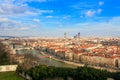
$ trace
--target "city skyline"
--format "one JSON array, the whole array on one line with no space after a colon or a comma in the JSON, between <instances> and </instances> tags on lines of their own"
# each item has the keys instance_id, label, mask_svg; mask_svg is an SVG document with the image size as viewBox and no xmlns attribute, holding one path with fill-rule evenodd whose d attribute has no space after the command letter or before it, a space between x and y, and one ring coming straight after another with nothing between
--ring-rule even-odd
<instances>
[{"instance_id":1,"label":"city skyline","mask_svg":"<svg viewBox=\"0 0 120 80\"><path fill-rule=\"evenodd\" d=\"M0 3L0 36L42 36L49 37L47 36L54 37L63 37L65 32L66 32L68 36L73 36L80 32L82 36L118 36L119 38L120 28L120 22L119 24L120 18L120 1L116 0L1 0Z\"/></svg>"}]
</instances>

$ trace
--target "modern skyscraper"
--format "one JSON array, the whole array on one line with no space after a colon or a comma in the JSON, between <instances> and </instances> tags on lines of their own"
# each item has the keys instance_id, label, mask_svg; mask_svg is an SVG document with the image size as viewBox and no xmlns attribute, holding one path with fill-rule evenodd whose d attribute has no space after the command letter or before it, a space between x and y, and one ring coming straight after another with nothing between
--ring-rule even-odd
<instances>
[{"instance_id":1,"label":"modern skyscraper","mask_svg":"<svg viewBox=\"0 0 120 80\"><path fill-rule=\"evenodd\" d=\"M64 38L67 38L67 33L65 31L64 36Z\"/></svg>"},{"instance_id":2,"label":"modern skyscraper","mask_svg":"<svg viewBox=\"0 0 120 80\"><path fill-rule=\"evenodd\" d=\"M78 34L78 38L80 38L80 31Z\"/></svg>"}]
</instances>

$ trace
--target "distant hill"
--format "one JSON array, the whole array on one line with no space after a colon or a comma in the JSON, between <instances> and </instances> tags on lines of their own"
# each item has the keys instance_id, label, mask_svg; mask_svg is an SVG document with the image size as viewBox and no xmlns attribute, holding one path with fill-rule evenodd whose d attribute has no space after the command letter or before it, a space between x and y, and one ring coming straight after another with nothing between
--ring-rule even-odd
<instances>
[{"instance_id":1,"label":"distant hill","mask_svg":"<svg viewBox=\"0 0 120 80\"><path fill-rule=\"evenodd\" d=\"M0 36L0 38L6 38L4 39L15 38L29 38L29 36L20 36L22 37L18 36Z\"/></svg>"}]
</instances>

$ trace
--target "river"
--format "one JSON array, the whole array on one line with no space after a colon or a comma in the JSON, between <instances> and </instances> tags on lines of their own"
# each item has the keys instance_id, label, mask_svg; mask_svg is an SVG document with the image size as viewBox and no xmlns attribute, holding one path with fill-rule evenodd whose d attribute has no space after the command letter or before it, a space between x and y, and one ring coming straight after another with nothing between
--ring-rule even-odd
<instances>
[{"instance_id":1,"label":"river","mask_svg":"<svg viewBox=\"0 0 120 80\"><path fill-rule=\"evenodd\" d=\"M40 53L40 51L34 49L32 50L23 49L18 51L17 50L17 54L21 54L30 53L34 55L35 56L39 57L39 64L45 64L49 66L62 67L67 67L76 68L76 66L64 63L65 62L62 62L52 59L49 58L44 56L44 55ZM20 45L19 47L21 47ZM18 47L18 46L17 45L17 47Z\"/></svg>"}]
</instances>

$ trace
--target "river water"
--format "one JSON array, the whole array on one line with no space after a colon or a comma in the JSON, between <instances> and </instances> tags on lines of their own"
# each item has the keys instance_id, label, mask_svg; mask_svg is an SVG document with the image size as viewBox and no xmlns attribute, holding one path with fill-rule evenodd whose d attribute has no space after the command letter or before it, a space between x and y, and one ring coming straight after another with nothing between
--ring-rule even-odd
<instances>
[{"instance_id":1,"label":"river water","mask_svg":"<svg viewBox=\"0 0 120 80\"><path fill-rule=\"evenodd\" d=\"M76 66L64 63L64 62L57 61L53 59L51 59L47 57L46 57L40 53L40 51L34 49L32 50L23 49L18 51L17 50L17 54L22 54L29 53L34 55L35 56L39 57L39 64L45 64L49 66L62 67L67 67L76 68ZM15 46L18 47L22 47L20 46Z\"/></svg>"},{"instance_id":2,"label":"river water","mask_svg":"<svg viewBox=\"0 0 120 80\"><path fill-rule=\"evenodd\" d=\"M64 63L64 62L57 61L53 59L47 58L49 57L43 57L45 56L41 54L40 51L33 49L34 50L25 49L23 49L25 48L21 45L15 45L15 49L22 48L23 48L22 50L19 50L15 53L19 54L23 54L28 53L32 54L37 57L39 57L39 64L45 64L49 66L62 67L67 67L76 68L76 66ZM9 44L12 42L4 41L3 42L4 44L9 45L12 47L14 46Z\"/></svg>"}]
</instances>

